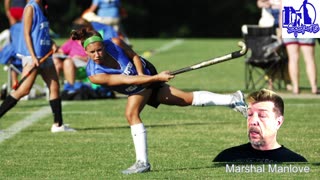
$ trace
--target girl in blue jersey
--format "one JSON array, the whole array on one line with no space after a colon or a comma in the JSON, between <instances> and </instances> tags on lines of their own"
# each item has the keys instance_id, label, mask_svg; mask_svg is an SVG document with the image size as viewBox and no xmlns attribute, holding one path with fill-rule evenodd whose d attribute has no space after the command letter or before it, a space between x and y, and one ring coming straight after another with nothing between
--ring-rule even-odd
<instances>
[{"instance_id":1,"label":"girl in blue jersey","mask_svg":"<svg viewBox=\"0 0 320 180\"><path fill-rule=\"evenodd\" d=\"M105 23L106 24L113 26L116 26L114 30L118 31L119 27L118 28L120 22L121 16L120 11L120 7L121 5L120 0L93 0L89 8L84 11L84 13L92 12L96 12L97 10L97 16L101 17Z\"/></svg>"},{"instance_id":2,"label":"girl in blue jersey","mask_svg":"<svg viewBox=\"0 0 320 180\"><path fill-rule=\"evenodd\" d=\"M233 94L222 95L206 91L185 92L169 85L165 83L174 78L169 71L164 71L158 74L154 66L150 63L139 56L126 44L118 38L113 38L110 40L103 40L100 34L93 30L83 28L72 32L71 37L75 40L80 40L89 58L87 66L87 75L92 83L99 84L103 86L107 86L113 90L128 95L125 115L130 126L136 153L136 161L133 166L123 171L124 174L138 173L150 171L150 165L148 161L147 150L147 139L146 130L140 118L140 114L146 104L156 107L160 104L187 106L191 105L196 106L226 106L230 107L246 116L246 111L247 107L242 93L239 91Z\"/></svg>"},{"instance_id":3,"label":"girl in blue jersey","mask_svg":"<svg viewBox=\"0 0 320 180\"><path fill-rule=\"evenodd\" d=\"M97 22L108 25L108 26L112 26L114 29L122 39L123 40L128 44L130 44L129 40L121 24L122 17L123 18L127 16L125 12L124 8L121 7L121 1L119 0L93 0L89 8L85 10L82 16L87 20L91 22ZM97 12L97 16L96 18L95 12Z\"/></svg>"},{"instance_id":4,"label":"girl in blue jersey","mask_svg":"<svg viewBox=\"0 0 320 180\"><path fill-rule=\"evenodd\" d=\"M18 89L10 94L4 101L0 107L0 118L9 110L17 104L17 103L23 96L28 95L36 79L37 73L40 73L50 92L49 101L54 117L54 123L51 128L51 132L75 131L73 129L68 127L63 124L61 102L59 91L59 83L57 74L53 65L52 58L47 59L43 64L39 65L39 59L47 54L52 49L56 50L56 47L49 35L49 23L47 17L47 10L46 12L47 2L44 0L30 0L24 9L22 24L23 29L20 38L20 43L17 48L17 52L22 58L22 63L23 67L22 76L28 73L34 66L39 67L34 71L30 75Z\"/></svg>"},{"instance_id":5,"label":"girl in blue jersey","mask_svg":"<svg viewBox=\"0 0 320 180\"><path fill-rule=\"evenodd\" d=\"M4 2L4 6L7 17L9 21L10 25L14 25L16 23L21 21L23 13L24 7L27 4L28 0L5 0Z\"/></svg>"}]
</instances>

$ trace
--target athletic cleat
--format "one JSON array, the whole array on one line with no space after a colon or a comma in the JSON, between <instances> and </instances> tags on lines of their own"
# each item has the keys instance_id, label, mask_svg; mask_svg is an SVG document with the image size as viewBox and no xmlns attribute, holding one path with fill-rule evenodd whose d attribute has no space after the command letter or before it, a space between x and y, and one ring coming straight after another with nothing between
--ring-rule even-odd
<instances>
[{"instance_id":1,"label":"athletic cleat","mask_svg":"<svg viewBox=\"0 0 320 180\"><path fill-rule=\"evenodd\" d=\"M51 132L53 133L64 132L75 132L76 130L72 128L67 125L63 125L59 127L53 124L51 128Z\"/></svg>"},{"instance_id":2,"label":"athletic cleat","mask_svg":"<svg viewBox=\"0 0 320 180\"><path fill-rule=\"evenodd\" d=\"M233 96L232 100L231 105L230 107L235 111L240 112L246 119L247 117L247 105L245 101L245 99L243 93L239 90L231 95Z\"/></svg>"},{"instance_id":3,"label":"athletic cleat","mask_svg":"<svg viewBox=\"0 0 320 180\"><path fill-rule=\"evenodd\" d=\"M139 160L137 162L132 165L132 166L127 169L122 171L123 174L127 174L142 173L150 171L151 167L151 165L149 163L143 162Z\"/></svg>"}]
</instances>

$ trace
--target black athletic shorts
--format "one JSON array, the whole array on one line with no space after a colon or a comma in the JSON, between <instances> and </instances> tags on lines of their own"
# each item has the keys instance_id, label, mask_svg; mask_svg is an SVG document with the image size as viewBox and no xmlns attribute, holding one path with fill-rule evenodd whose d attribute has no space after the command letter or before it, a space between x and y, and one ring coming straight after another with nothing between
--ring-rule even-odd
<instances>
[{"instance_id":1,"label":"black athletic shorts","mask_svg":"<svg viewBox=\"0 0 320 180\"><path fill-rule=\"evenodd\" d=\"M159 100L158 102L157 99L157 95L159 91L160 88L164 87L165 83L163 82L156 82L151 84L146 88L148 89L152 89L152 93L148 100L147 104L155 108L157 108L160 104ZM157 71L153 64L148 61L147 60L143 58L143 59L146 63L146 67L150 70L151 74L151 75L155 75L159 73Z\"/></svg>"}]
</instances>

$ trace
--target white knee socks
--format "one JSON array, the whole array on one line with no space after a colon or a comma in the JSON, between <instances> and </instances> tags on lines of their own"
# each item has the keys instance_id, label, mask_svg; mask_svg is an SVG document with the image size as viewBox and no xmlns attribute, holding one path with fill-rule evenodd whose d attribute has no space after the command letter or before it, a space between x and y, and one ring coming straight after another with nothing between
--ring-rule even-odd
<instances>
[{"instance_id":1,"label":"white knee socks","mask_svg":"<svg viewBox=\"0 0 320 180\"><path fill-rule=\"evenodd\" d=\"M218 94L206 91L196 91L194 92L193 93L193 100L192 105L195 106L230 106L232 101L233 96L230 94L222 95L224 94Z\"/></svg>"},{"instance_id":2,"label":"white knee socks","mask_svg":"<svg viewBox=\"0 0 320 180\"><path fill-rule=\"evenodd\" d=\"M139 123L141 124L136 124L131 126L131 132L134 144L136 155L136 161L140 160L140 161L149 163L148 162L147 145L147 133L145 128L143 124L144 123Z\"/></svg>"},{"instance_id":3,"label":"white knee socks","mask_svg":"<svg viewBox=\"0 0 320 180\"><path fill-rule=\"evenodd\" d=\"M218 94L206 91L196 91L192 93L194 94L192 105L195 106L215 106L213 105L220 106L230 106L232 99L233 98L231 94L221 95L223 94ZM147 133L143 123L139 123L141 124L136 124L131 126L131 133L133 140L134 145L136 154L136 158L137 162L139 160L143 162L148 162L147 141Z\"/></svg>"}]
</instances>

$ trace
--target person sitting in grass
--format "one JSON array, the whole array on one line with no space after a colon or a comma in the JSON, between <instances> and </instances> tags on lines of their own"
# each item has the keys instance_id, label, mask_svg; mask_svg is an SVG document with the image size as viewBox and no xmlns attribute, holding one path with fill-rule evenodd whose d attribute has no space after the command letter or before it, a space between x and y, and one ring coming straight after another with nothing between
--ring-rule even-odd
<instances>
[{"instance_id":1,"label":"person sitting in grass","mask_svg":"<svg viewBox=\"0 0 320 180\"><path fill-rule=\"evenodd\" d=\"M151 63L137 55L132 49L119 38L113 38L109 40L104 40L98 32L87 28L71 32L71 36L73 40L80 40L89 58L86 69L89 80L93 83L108 87L113 90L123 94L128 95L128 99L126 107L125 115L130 126L136 153L136 161L133 166L123 171L124 174L140 173L150 171L150 166L147 154L147 133L140 117L140 113L147 104L156 108L161 104L183 106L224 106L229 107L241 113L246 117L247 107L242 92L238 91L232 94L218 94L206 91L185 92L169 85L165 83L174 78L169 71L164 71L158 74L155 67Z\"/></svg>"},{"instance_id":2,"label":"person sitting in grass","mask_svg":"<svg viewBox=\"0 0 320 180\"><path fill-rule=\"evenodd\" d=\"M247 99L248 105L248 116L247 120L248 136L250 142L242 145L229 148L222 151L214 158L213 162L233 162L248 163L252 162L263 163L292 162L307 162L307 160L302 156L279 144L277 140L277 133L284 121L284 103L282 98L274 92L266 89L262 89L248 95Z\"/></svg>"}]
</instances>

